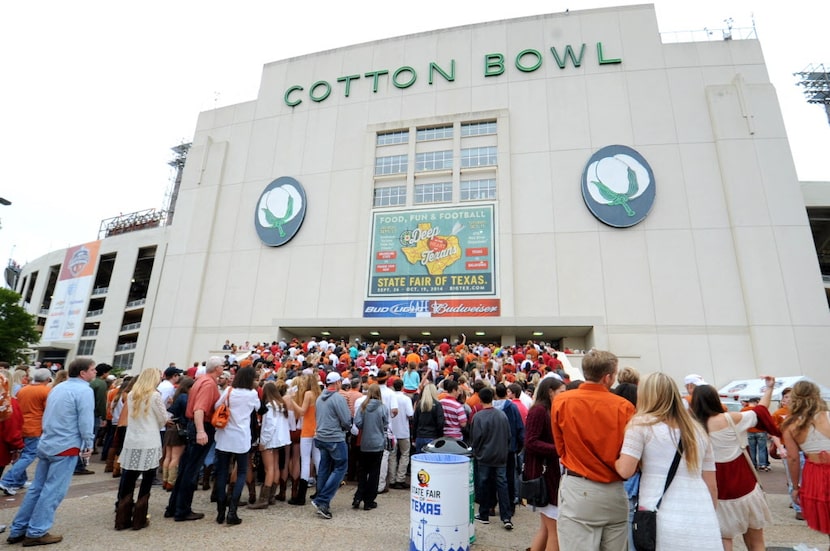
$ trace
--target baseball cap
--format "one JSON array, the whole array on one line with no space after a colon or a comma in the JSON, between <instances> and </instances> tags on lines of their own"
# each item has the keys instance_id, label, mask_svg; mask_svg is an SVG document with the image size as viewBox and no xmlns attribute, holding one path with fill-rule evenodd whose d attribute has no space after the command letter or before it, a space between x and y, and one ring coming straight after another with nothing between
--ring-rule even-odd
<instances>
[{"instance_id":1,"label":"baseball cap","mask_svg":"<svg viewBox=\"0 0 830 551\"><path fill-rule=\"evenodd\" d=\"M692 384L696 386L703 386L707 384L703 377L697 374L689 374L684 379L684 385Z\"/></svg>"},{"instance_id":2,"label":"baseball cap","mask_svg":"<svg viewBox=\"0 0 830 551\"><path fill-rule=\"evenodd\" d=\"M328 373L326 377L326 384L333 384L341 381L341 375L338 373L334 371Z\"/></svg>"},{"instance_id":3,"label":"baseball cap","mask_svg":"<svg viewBox=\"0 0 830 551\"><path fill-rule=\"evenodd\" d=\"M175 367L169 367L165 369L164 374L165 377L168 378L172 377L176 375L180 375L185 372L182 370Z\"/></svg>"}]
</instances>

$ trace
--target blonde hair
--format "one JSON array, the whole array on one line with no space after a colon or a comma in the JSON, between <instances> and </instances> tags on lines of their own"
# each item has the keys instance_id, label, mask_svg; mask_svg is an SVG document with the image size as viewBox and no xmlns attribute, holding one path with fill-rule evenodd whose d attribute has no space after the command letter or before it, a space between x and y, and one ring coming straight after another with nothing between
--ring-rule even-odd
<instances>
[{"instance_id":1,"label":"blonde hair","mask_svg":"<svg viewBox=\"0 0 830 551\"><path fill-rule=\"evenodd\" d=\"M146 368L140 373L133 386L130 395L132 403L128 413L137 417L148 413L150 409L150 402L156 390L161 378L161 371L156 368Z\"/></svg>"},{"instance_id":2,"label":"blonde hair","mask_svg":"<svg viewBox=\"0 0 830 551\"><path fill-rule=\"evenodd\" d=\"M419 402L419 408L421 412L428 412L432 410L435 403L438 403L438 397L437 388L434 384L431 383L424 385Z\"/></svg>"},{"instance_id":3,"label":"blonde hair","mask_svg":"<svg viewBox=\"0 0 830 551\"><path fill-rule=\"evenodd\" d=\"M791 415L787 417L782 425L782 430L791 429L794 435L801 433L810 426L817 414L824 411L828 411L828 407L825 401L821 397L821 392L819 386L810 381L802 380L794 384L790 395L790 409Z\"/></svg>"},{"instance_id":4,"label":"blonde hair","mask_svg":"<svg viewBox=\"0 0 830 551\"><path fill-rule=\"evenodd\" d=\"M676 425L680 432L687 469L691 472L697 472L699 468L698 463L699 459L702 455L698 445L698 439L702 432L702 428L696 423L686 408L675 383L669 376L661 372L649 374L638 387L637 412L628 425L639 424L649 426L664 422L671 426Z\"/></svg>"}]
</instances>

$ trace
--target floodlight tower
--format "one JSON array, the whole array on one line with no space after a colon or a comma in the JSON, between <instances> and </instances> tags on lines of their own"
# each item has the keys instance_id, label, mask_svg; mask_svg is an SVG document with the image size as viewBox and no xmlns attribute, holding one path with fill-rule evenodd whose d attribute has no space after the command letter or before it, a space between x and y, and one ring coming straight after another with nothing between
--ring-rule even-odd
<instances>
[{"instance_id":1,"label":"floodlight tower","mask_svg":"<svg viewBox=\"0 0 830 551\"><path fill-rule=\"evenodd\" d=\"M823 64L813 65L811 64L802 71L793 74L801 80L797 83L804 87L804 93L807 98L808 103L823 105L828 118L828 122L830 122L830 75Z\"/></svg>"}]
</instances>

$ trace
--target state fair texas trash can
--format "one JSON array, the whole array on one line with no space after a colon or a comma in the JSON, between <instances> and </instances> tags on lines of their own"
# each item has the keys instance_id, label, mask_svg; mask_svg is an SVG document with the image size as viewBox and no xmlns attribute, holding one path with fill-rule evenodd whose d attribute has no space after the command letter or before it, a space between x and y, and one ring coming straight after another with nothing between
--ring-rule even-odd
<instances>
[{"instance_id":1,"label":"state fair texas trash can","mask_svg":"<svg viewBox=\"0 0 830 551\"><path fill-rule=\"evenodd\" d=\"M410 551L468 551L475 540L474 523L474 486L473 482L472 449L462 441L447 437L437 439L424 448L424 452L411 456Z\"/></svg>"}]
</instances>

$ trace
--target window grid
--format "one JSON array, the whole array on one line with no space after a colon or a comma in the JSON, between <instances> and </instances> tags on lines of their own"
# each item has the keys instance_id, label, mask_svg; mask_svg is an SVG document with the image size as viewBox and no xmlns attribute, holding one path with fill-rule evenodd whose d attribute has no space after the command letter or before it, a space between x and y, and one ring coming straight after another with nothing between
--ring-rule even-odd
<instances>
[{"instance_id":1,"label":"window grid","mask_svg":"<svg viewBox=\"0 0 830 551\"><path fill-rule=\"evenodd\" d=\"M407 155L396 155L394 156L380 157L376 158L375 175L403 174L406 174L408 165Z\"/></svg>"},{"instance_id":2,"label":"window grid","mask_svg":"<svg viewBox=\"0 0 830 551\"><path fill-rule=\"evenodd\" d=\"M416 130L416 141L426 141L444 139L451 139L453 136L453 125L446 126L427 128L421 128Z\"/></svg>"},{"instance_id":3,"label":"window grid","mask_svg":"<svg viewBox=\"0 0 830 551\"><path fill-rule=\"evenodd\" d=\"M453 155L451 150L447 150L443 151L428 152L420 153L416 153L416 163L415 168L416 172L439 170L452 169L452 159Z\"/></svg>"},{"instance_id":4,"label":"window grid","mask_svg":"<svg viewBox=\"0 0 830 551\"><path fill-rule=\"evenodd\" d=\"M134 352L123 354L114 355L112 364L114 368L128 369L132 368L133 363L135 354Z\"/></svg>"},{"instance_id":5,"label":"window grid","mask_svg":"<svg viewBox=\"0 0 830 551\"><path fill-rule=\"evenodd\" d=\"M92 340L79 340L77 355L80 356L86 356L93 355L95 347L96 342L93 338Z\"/></svg>"},{"instance_id":6,"label":"window grid","mask_svg":"<svg viewBox=\"0 0 830 551\"><path fill-rule=\"evenodd\" d=\"M494 146L483 147L464 149L461 150L461 168L471 168L485 166L495 166L497 163L497 148Z\"/></svg>"},{"instance_id":7,"label":"window grid","mask_svg":"<svg viewBox=\"0 0 830 551\"><path fill-rule=\"evenodd\" d=\"M439 183L415 184L415 204L421 204L445 202L452 202L452 182L442 182Z\"/></svg>"},{"instance_id":8,"label":"window grid","mask_svg":"<svg viewBox=\"0 0 830 551\"><path fill-rule=\"evenodd\" d=\"M379 133L377 136L377 145L382 145L403 144L408 143L408 139L409 133L407 129L398 131Z\"/></svg>"},{"instance_id":9,"label":"window grid","mask_svg":"<svg viewBox=\"0 0 830 551\"><path fill-rule=\"evenodd\" d=\"M492 200L496 199L496 182L494 178L492 179L483 179L464 181L461 182L460 201L486 200Z\"/></svg>"},{"instance_id":10,"label":"window grid","mask_svg":"<svg viewBox=\"0 0 830 551\"><path fill-rule=\"evenodd\" d=\"M406 201L406 186L390 186L392 187L375 188L374 193L373 206L376 207L399 206L405 205Z\"/></svg>"},{"instance_id":11,"label":"window grid","mask_svg":"<svg viewBox=\"0 0 830 551\"><path fill-rule=\"evenodd\" d=\"M496 121L486 121L488 122L465 123L461 125L461 136L464 137L470 136L489 135L496 134L497 126Z\"/></svg>"}]
</instances>

